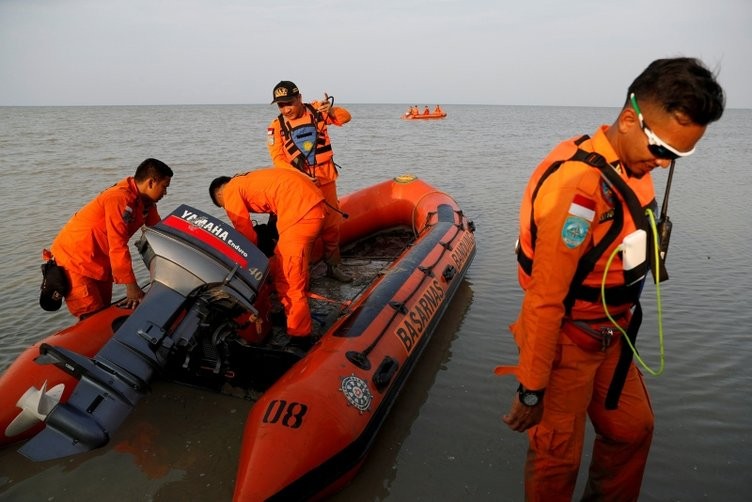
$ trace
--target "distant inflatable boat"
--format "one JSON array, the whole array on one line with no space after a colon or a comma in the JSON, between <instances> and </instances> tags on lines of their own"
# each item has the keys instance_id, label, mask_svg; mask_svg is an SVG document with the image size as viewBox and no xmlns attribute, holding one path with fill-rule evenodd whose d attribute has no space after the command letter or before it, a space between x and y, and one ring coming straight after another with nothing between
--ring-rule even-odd
<instances>
[{"instance_id":1,"label":"distant inflatable boat","mask_svg":"<svg viewBox=\"0 0 752 502\"><path fill-rule=\"evenodd\" d=\"M428 114L412 114L406 113L401 117L405 120L421 120L442 119L447 116L446 112L439 112L441 113L432 112Z\"/></svg>"},{"instance_id":2,"label":"distant inflatable boat","mask_svg":"<svg viewBox=\"0 0 752 502\"><path fill-rule=\"evenodd\" d=\"M152 228L146 228L137 246L150 273L151 282L143 302L133 311L112 306L41 341L24 351L0 378L0 446L27 440L18 451L33 461L54 460L105 446L157 378L186 383L211 392L231 388L257 389L263 392L246 419L233 498L237 501L300 500L327 495L341 488L357 471L378 432L463 279L475 255L474 227L451 196L410 175L388 180L342 198L341 210L349 215L340 228L344 260L355 279L351 284L336 283L322 274L311 275L311 308L316 327L314 346L306 353L291 352L277 342L284 328L272 324L268 274L269 263L265 255L225 222L190 206L182 205Z\"/></svg>"}]
</instances>

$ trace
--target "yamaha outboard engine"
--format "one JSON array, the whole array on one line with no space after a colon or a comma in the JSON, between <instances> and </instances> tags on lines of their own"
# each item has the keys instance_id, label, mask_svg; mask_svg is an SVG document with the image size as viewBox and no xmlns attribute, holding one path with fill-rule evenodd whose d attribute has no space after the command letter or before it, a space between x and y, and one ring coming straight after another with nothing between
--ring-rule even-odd
<instances>
[{"instance_id":1,"label":"yamaha outboard engine","mask_svg":"<svg viewBox=\"0 0 752 502\"><path fill-rule=\"evenodd\" d=\"M257 314L254 304L268 275L268 259L263 253L228 224L189 206L182 205L156 225L145 229L138 246L150 274L151 284L141 304L115 332L113 336L92 359L64 348L42 343L37 363L54 364L80 380L67 402L56 404L45 417L46 427L18 450L34 461L54 459L102 447L126 418L139 400L149 389L149 382L169 365L190 366L199 333L209 330L214 338L225 336L232 330L222 330L221 325L239 317Z\"/></svg>"}]
</instances>

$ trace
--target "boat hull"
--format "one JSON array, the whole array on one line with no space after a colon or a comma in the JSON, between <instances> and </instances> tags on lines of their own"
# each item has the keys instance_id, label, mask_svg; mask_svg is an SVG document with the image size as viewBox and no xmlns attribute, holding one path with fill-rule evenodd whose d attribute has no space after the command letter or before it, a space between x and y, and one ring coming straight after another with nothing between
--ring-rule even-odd
<instances>
[{"instance_id":1,"label":"boat hull","mask_svg":"<svg viewBox=\"0 0 752 502\"><path fill-rule=\"evenodd\" d=\"M420 114L414 115L406 114L401 117L405 120L434 120L446 118L447 114L443 112L441 113Z\"/></svg>"},{"instance_id":2,"label":"boat hull","mask_svg":"<svg viewBox=\"0 0 752 502\"><path fill-rule=\"evenodd\" d=\"M342 209L351 214L350 225L343 225L343 236L348 239L389 225L406 224L418 230L419 236L409 248L339 324L332 327L313 350L262 396L250 412L246 425L236 483L235 500L306 500L325 490L336 489L363 459L411 371L432 335L473 258L476 248L471 226L451 197L418 180L391 182L342 200Z\"/></svg>"}]
</instances>

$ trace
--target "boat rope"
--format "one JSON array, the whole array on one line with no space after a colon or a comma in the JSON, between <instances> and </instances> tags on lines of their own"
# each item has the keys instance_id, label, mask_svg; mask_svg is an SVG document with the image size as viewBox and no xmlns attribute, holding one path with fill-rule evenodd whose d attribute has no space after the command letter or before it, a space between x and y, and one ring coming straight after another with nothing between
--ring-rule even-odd
<instances>
[{"instance_id":1,"label":"boat rope","mask_svg":"<svg viewBox=\"0 0 752 502\"><path fill-rule=\"evenodd\" d=\"M346 300L342 301L333 299L313 292L311 291L306 292L306 296L314 300L317 300L332 304L339 305L343 310L351 305L352 301L350 300Z\"/></svg>"},{"instance_id":2,"label":"boat rope","mask_svg":"<svg viewBox=\"0 0 752 502\"><path fill-rule=\"evenodd\" d=\"M321 202L324 202L326 206L327 206L334 211L340 214L343 218L343 219L347 219L349 218L349 214L332 205L327 201L325 199Z\"/></svg>"},{"instance_id":3,"label":"boat rope","mask_svg":"<svg viewBox=\"0 0 752 502\"><path fill-rule=\"evenodd\" d=\"M411 226L415 237L417 238L424 230L432 225L430 222L430 217L435 214L438 214L435 212L429 212L427 216L426 221L423 227L419 231L417 228L417 211L420 204L423 199L430 195L437 194L445 196L449 198L458 207L460 206L455 199L449 195L444 192L436 190L433 190L422 195L416 202L413 207L411 219Z\"/></svg>"}]
</instances>

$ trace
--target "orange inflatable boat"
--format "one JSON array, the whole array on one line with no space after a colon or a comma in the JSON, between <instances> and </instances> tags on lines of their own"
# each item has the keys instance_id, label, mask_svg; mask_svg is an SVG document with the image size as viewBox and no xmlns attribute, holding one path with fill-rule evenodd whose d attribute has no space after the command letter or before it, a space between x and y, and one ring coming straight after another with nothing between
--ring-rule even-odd
<instances>
[{"instance_id":1,"label":"orange inflatable boat","mask_svg":"<svg viewBox=\"0 0 752 502\"><path fill-rule=\"evenodd\" d=\"M340 489L357 471L394 402L458 288L475 254L474 227L450 196L409 174L386 181L344 197L340 207L348 216L340 228L344 263L355 279L349 284L336 283L314 266L311 282L311 308L316 327L316 342L307 353L289 351L281 341L285 336L273 318L268 276L269 262L264 254L223 221L183 204L154 227L145 229L138 246L152 279L143 303L133 311L112 306L27 348L0 378L0 443L35 461L58 459L104 446L157 378L187 383L211 391L241 388L261 391L245 422L234 495L236 501L301 500L320 497Z\"/></svg>"},{"instance_id":2,"label":"orange inflatable boat","mask_svg":"<svg viewBox=\"0 0 752 502\"><path fill-rule=\"evenodd\" d=\"M417 114L413 114L407 113L403 114L402 118L405 120L423 120L438 119L442 119L447 116L446 112L439 112L441 113L432 112L428 114L421 113Z\"/></svg>"}]
</instances>

